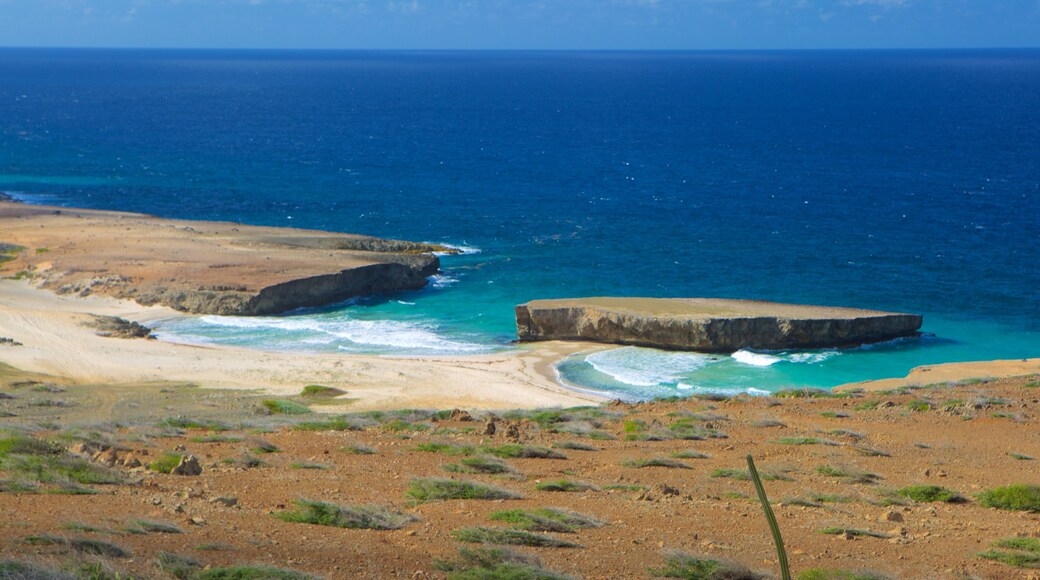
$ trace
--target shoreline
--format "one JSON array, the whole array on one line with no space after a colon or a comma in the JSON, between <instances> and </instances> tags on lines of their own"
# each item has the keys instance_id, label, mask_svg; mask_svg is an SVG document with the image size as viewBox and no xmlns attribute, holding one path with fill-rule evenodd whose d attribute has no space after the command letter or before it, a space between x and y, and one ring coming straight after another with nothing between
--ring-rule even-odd
<instances>
[{"instance_id":1,"label":"shoreline","mask_svg":"<svg viewBox=\"0 0 1040 580\"><path fill-rule=\"evenodd\" d=\"M117 316L137 321L186 315L165 307L140 305L130 301L103 297L63 297L23 281L1 280L0 285L0 334L22 342L22 346L0 348L0 361L23 371L50 375L81 384L124 384L163 381L232 389L261 389L277 395L296 395L307 384L320 384L348 391L341 406L333 400L324 411L356 411L413 407L493 410L598 404L610 398L567 388L556 380L555 363L568 355L600 346L580 343L546 343L536 348L520 347L510 352L464 356L380 357L375 355L282 353L212 345L192 345L155 340L134 340L100 337L84 324L95 314Z\"/></svg>"}]
</instances>

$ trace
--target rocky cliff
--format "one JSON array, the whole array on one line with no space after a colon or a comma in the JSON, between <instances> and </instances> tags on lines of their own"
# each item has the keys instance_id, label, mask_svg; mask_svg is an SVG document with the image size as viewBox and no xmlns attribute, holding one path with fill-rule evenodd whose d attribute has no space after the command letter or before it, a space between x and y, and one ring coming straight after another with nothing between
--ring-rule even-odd
<instances>
[{"instance_id":1,"label":"rocky cliff","mask_svg":"<svg viewBox=\"0 0 1040 580\"><path fill-rule=\"evenodd\" d=\"M521 341L558 340L580 340L678 350L691 350L707 352L731 352L745 348L773 350L842 347L887 340L916 334L922 323L921 315L855 309L796 305L756 301L713 299L582 298L576 299L534 301L516 306L517 333Z\"/></svg>"},{"instance_id":2,"label":"rocky cliff","mask_svg":"<svg viewBox=\"0 0 1040 580\"><path fill-rule=\"evenodd\" d=\"M262 315L337 303L357 296L421 288L439 268L437 253L451 253L453 249L438 245L347 234L213 222L168 220L136 214L17 204L0 200L0 240L12 248L0 265L3 275L16 275L60 294L111 296L134 300L146 305L160 304L189 313L233 315Z\"/></svg>"}]
</instances>

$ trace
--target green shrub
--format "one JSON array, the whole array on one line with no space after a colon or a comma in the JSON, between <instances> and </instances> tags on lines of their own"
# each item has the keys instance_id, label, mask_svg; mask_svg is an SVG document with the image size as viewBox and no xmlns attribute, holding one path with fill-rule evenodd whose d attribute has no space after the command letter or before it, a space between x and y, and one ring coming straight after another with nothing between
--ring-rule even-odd
<instances>
[{"instance_id":1,"label":"green shrub","mask_svg":"<svg viewBox=\"0 0 1040 580\"><path fill-rule=\"evenodd\" d=\"M306 385L303 389L300 395L303 397L312 398L334 398L346 394L346 392L336 388L319 385Z\"/></svg>"},{"instance_id":2,"label":"green shrub","mask_svg":"<svg viewBox=\"0 0 1040 580\"><path fill-rule=\"evenodd\" d=\"M552 445L553 448L586 451L598 451L596 447L583 443L572 441L559 441Z\"/></svg>"},{"instance_id":3,"label":"green shrub","mask_svg":"<svg viewBox=\"0 0 1040 580\"><path fill-rule=\"evenodd\" d=\"M924 400L916 399L918 400L913 400L906 403L906 408L911 411L916 412L925 412L931 410L932 406L930 402Z\"/></svg>"},{"instance_id":4,"label":"green shrub","mask_svg":"<svg viewBox=\"0 0 1040 580\"><path fill-rule=\"evenodd\" d=\"M831 527L820 530L820 534L839 535L846 535L856 537L870 537L886 539L892 537L891 535L883 533L860 529L852 528L834 527Z\"/></svg>"},{"instance_id":5,"label":"green shrub","mask_svg":"<svg viewBox=\"0 0 1040 580\"><path fill-rule=\"evenodd\" d=\"M1028 568L1040 568L1040 539L1034 538L1017 537L1000 540L993 543L993 547L1000 550L989 550L978 555L982 558L997 561L1017 567Z\"/></svg>"},{"instance_id":6,"label":"green shrub","mask_svg":"<svg viewBox=\"0 0 1040 580\"><path fill-rule=\"evenodd\" d=\"M304 431L359 431L363 429L363 423L340 416L316 421L302 421L292 426L292 429Z\"/></svg>"},{"instance_id":7,"label":"green shrub","mask_svg":"<svg viewBox=\"0 0 1040 580\"><path fill-rule=\"evenodd\" d=\"M448 464L443 467L448 471L466 473L478 473L497 474L512 473L516 471L513 468L501 460L493 457L486 456L464 457L459 464Z\"/></svg>"},{"instance_id":8,"label":"green shrub","mask_svg":"<svg viewBox=\"0 0 1040 580\"><path fill-rule=\"evenodd\" d=\"M144 519L138 519L130 522L129 527L130 531L142 533L158 533L179 534L184 533L182 529L175 525L170 523Z\"/></svg>"},{"instance_id":9,"label":"green shrub","mask_svg":"<svg viewBox=\"0 0 1040 580\"><path fill-rule=\"evenodd\" d=\"M834 569L812 568L803 571L797 575L797 580L887 580L888 576L868 571L857 571L841 569Z\"/></svg>"},{"instance_id":10,"label":"green shrub","mask_svg":"<svg viewBox=\"0 0 1040 580\"><path fill-rule=\"evenodd\" d=\"M530 531L565 533L575 533L578 528L591 528L600 527L605 524L598 519L568 510L548 508L543 508L535 510L509 510L492 512L488 519L507 523L514 527Z\"/></svg>"},{"instance_id":11,"label":"green shrub","mask_svg":"<svg viewBox=\"0 0 1040 580\"><path fill-rule=\"evenodd\" d=\"M540 491L563 492L597 491L596 487L588 483L563 479L558 480L542 482L535 484L535 489Z\"/></svg>"},{"instance_id":12,"label":"green shrub","mask_svg":"<svg viewBox=\"0 0 1040 580\"><path fill-rule=\"evenodd\" d=\"M531 458L554 459L567 459L566 455L545 447L531 446L527 446L516 444L506 444L495 447L484 447L481 450L489 454L504 458Z\"/></svg>"},{"instance_id":13,"label":"green shrub","mask_svg":"<svg viewBox=\"0 0 1040 580\"><path fill-rule=\"evenodd\" d=\"M659 467L685 469L692 469L692 467L677 460L664 458L643 458L645 459L632 460L628 459L622 461L622 465L626 467L638 468L655 467Z\"/></svg>"},{"instance_id":14,"label":"green shrub","mask_svg":"<svg viewBox=\"0 0 1040 580\"><path fill-rule=\"evenodd\" d=\"M289 400L281 399L266 399L261 402L262 406L272 414L283 414L294 415L307 414L311 412L310 408L306 406Z\"/></svg>"},{"instance_id":15,"label":"green shrub","mask_svg":"<svg viewBox=\"0 0 1040 580\"><path fill-rule=\"evenodd\" d=\"M652 568L648 571L652 576L693 580L759 580L767 577L750 571L738 564L676 552L668 555L665 568L656 569Z\"/></svg>"},{"instance_id":16,"label":"green shrub","mask_svg":"<svg viewBox=\"0 0 1040 580\"><path fill-rule=\"evenodd\" d=\"M206 569L199 572L193 580L316 580L314 576L300 572L267 566L232 566Z\"/></svg>"},{"instance_id":17,"label":"green shrub","mask_svg":"<svg viewBox=\"0 0 1040 580\"><path fill-rule=\"evenodd\" d=\"M148 465L149 469L156 472L168 474L180 463L184 456L177 453L164 453Z\"/></svg>"},{"instance_id":18,"label":"green shrub","mask_svg":"<svg viewBox=\"0 0 1040 580\"><path fill-rule=\"evenodd\" d=\"M899 489L896 493L901 496L911 499L918 502L934 502L955 503L964 501L964 497L956 492L940 486L932 485L919 485L915 486L910 486Z\"/></svg>"},{"instance_id":19,"label":"green shrub","mask_svg":"<svg viewBox=\"0 0 1040 580\"><path fill-rule=\"evenodd\" d=\"M1009 510L1035 512L1040 512L1040 486L1017 484L988 490L979 495L979 501L983 506Z\"/></svg>"},{"instance_id":20,"label":"green shrub","mask_svg":"<svg viewBox=\"0 0 1040 580\"><path fill-rule=\"evenodd\" d=\"M459 561L434 561L434 567L448 573L448 580L570 580L570 577L552 572L543 568L541 562L535 557L503 548L485 548L474 549L459 548Z\"/></svg>"},{"instance_id":21,"label":"green shrub","mask_svg":"<svg viewBox=\"0 0 1040 580\"><path fill-rule=\"evenodd\" d=\"M303 523L343 528L362 529L389 530L399 529L416 520L414 516L405 513L392 511L380 506L343 506L325 502L300 499L295 501L297 509L275 514L278 518L288 522Z\"/></svg>"},{"instance_id":22,"label":"green shrub","mask_svg":"<svg viewBox=\"0 0 1040 580\"><path fill-rule=\"evenodd\" d=\"M451 533L452 537L458 541L484 544L517 545L540 547L556 547L569 548L582 547L576 543L526 531L506 528L473 527L456 530Z\"/></svg>"},{"instance_id":23,"label":"green shrub","mask_svg":"<svg viewBox=\"0 0 1040 580\"><path fill-rule=\"evenodd\" d=\"M773 441L778 444L789 445L819 445L838 446L839 443L829 440L810 437L790 437L786 438L781 438Z\"/></svg>"},{"instance_id":24,"label":"green shrub","mask_svg":"<svg viewBox=\"0 0 1040 580\"><path fill-rule=\"evenodd\" d=\"M126 550L114 544L100 540L80 538L67 538L44 534L46 535L30 536L23 541L31 545L48 545L92 555L117 558L128 558L132 555Z\"/></svg>"},{"instance_id":25,"label":"green shrub","mask_svg":"<svg viewBox=\"0 0 1040 580\"><path fill-rule=\"evenodd\" d=\"M194 577L198 570L204 566L201 563L191 558L163 551L158 554L156 560L156 564L160 571L181 580L189 580Z\"/></svg>"},{"instance_id":26,"label":"green shrub","mask_svg":"<svg viewBox=\"0 0 1040 580\"><path fill-rule=\"evenodd\" d=\"M404 495L416 503L420 503L437 500L460 499L520 499L521 495L509 490L473 481L432 478L418 478L412 480Z\"/></svg>"}]
</instances>

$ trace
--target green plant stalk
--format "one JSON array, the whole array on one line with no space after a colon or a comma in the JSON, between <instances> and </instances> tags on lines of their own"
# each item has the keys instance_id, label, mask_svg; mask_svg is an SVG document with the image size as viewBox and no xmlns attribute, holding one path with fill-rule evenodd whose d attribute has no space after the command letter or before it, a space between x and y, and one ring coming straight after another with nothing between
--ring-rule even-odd
<instances>
[{"instance_id":1,"label":"green plant stalk","mask_svg":"<svg viewBox=\"0 0 1040 580\"><path fill-rule=\"evenodd\" d=\"M770 529L776 549L782 580L791 580L791 576L786 552L778 523L772 510L765 491L764 486L759 476L751 455L749 453L746 458L750 475L754 483L759 500L763 507Z\"/></svg>"}]
</instances>

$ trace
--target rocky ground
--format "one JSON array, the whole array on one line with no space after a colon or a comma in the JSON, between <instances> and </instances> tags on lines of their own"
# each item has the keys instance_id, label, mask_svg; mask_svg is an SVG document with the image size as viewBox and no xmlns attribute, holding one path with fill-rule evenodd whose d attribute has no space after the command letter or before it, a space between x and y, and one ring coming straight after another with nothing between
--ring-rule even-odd
<instances>
[{"instance_id":1,"label":"rocky ground","mask_svg":"<svg viewBox=\"0 0 1040 580\"><path fill-rule=\"evenodd\" d=\"M1040 377L972 381L869 394L712 398L472 416L464 411L371 412L332 416L313 411L339 392L313 387L295 397L274 399L255 393L165 384L110 386L70 385L4 367L0 369L0 563L0 569L64 570L74 578L295 578L288 570L328 578L635 578L735 562L752 571L743 577L778 576L775 554L764 514L746 470L745 455L753 455L780 526L796 578L1037 578L1028 567L1040 563L1040 499L1035 488L1012 489L1012 496L986 493L1013 484L1038 485ZM863 572L864 576L827 575L836 570Z\"/></svg>"}]
</instances>

